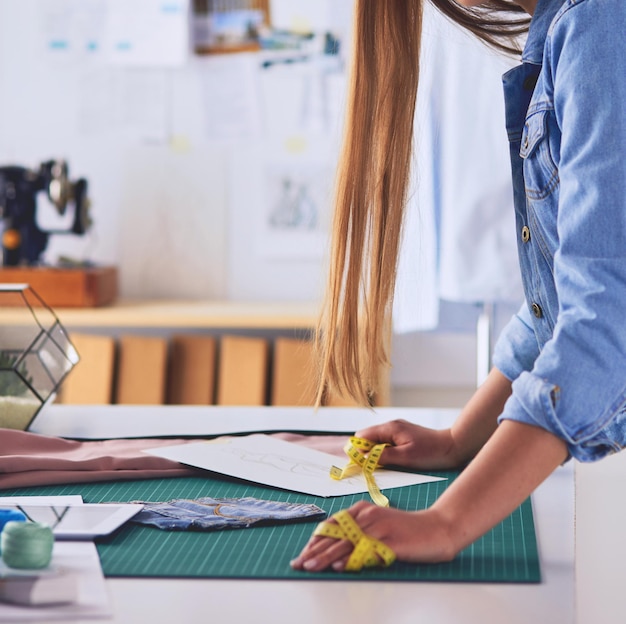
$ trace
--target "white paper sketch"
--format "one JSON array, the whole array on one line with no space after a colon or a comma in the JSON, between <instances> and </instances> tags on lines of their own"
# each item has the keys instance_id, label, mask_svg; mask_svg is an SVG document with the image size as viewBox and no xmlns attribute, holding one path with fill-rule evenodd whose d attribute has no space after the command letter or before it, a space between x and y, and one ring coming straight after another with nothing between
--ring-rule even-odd
<instances>
[{"instance_id":1,"label":"white paper sketch","mask_svg":"<svg viewBox=\"0 0 626 624\"><path fill-rule=\"evenodd\" d=\"M311 181L287 171L273 176L268 175L268 182L271 187L271 195L270 212L268 218L268 227L285 230L298 230L311 231L317 228L319 220L319 214L321 207L317 192Z\"/></svg>"},{"instance_id":2,"label":"white paper sketch","mask_svg":"<svg viewBox=\"0 0 626 624\"><path fill-rule=\"evenodd\" d=\"M297 155L301 162L293 163L286 163L284 154L274 153L273 162L264 167L259 203L263 204L262 209L257 215L256 246L261 256L270 259L306 259L323 257L327 245L333 177L331 169L325 164L319 164L320 157L315 146L304 150L304 154Z\"/></svg>"},{"instance_id":3,"label":"white paper sketch","mask_svg":"<svg viewBox=\"0 0 626 624\"><path fill-rule=\"evenodd\" d=\"M261 484L323 497L339 496L367 492L367 486L362 474L337 481L331 478L329 472L332 465L342 466L349 460L261 434L247 436L208 442L200 442L146 450L150 454L176 461L188 465L239 478ZM376 471L375 478L380 489L388 489L441 480L441 478L382 469Z\"/></svg>"}]
</instances>

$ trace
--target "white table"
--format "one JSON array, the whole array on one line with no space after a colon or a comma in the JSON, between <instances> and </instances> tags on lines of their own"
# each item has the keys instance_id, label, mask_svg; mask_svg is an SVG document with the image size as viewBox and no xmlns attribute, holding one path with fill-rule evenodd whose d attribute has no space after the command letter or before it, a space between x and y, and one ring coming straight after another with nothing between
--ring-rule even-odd
<instances>
[{"instance_id":1,"label":"white table","mask_svg":"<svg viewBox=\"0 0 626 624\"><path fill-rule=\"evenodd\" d=\"M624 575L622 561L626 553L626 506L620 502L617 493L626 491L626 454L615 456L595 465L575 466L571 462L560 468L532 495L540 553L543 581L539 584L368 582L152 579L107 579L117 624L138 622L195 624L213 621L315 624L322 622L349 624L370 619L374 608L388 624L418 623L483 624L502 623L601 624L626 620L619 610ZM237 408L124 407L79 408L67 406L52 406L37 419L34 430L50 434L56 429L64 436L80 424L83 437L88 437L89 428L98 429L104 420L126 423L128 437L148 436L147 425L160 430L178 426L198 432L232 417ZM445 426L454 416L454 411L382 408L375 412L343 408L339 417L335 410L318 413L291 410L294 428L312 429L308 419L321 416L316 422L334 422L337 431L346 423L386 420L399 416L431 426ZM238 426L245 431L250 429L248 418L255 418L259 428L272 428L273 413L280 422L290 408L248 408L239 410ZM575 473L578 493L575 499Z\"/></svg>"},{"instance_id":2,"label":"white table","mask_svg":"<svg viewBox=\"0 0 626 624\"><path fill-rule=\"evenodd\" d=\"M543 582L538 585L503 584L441 583L221 580L171 580L109 579L117 623L164 622L204 623L217 620L238 623L259 621L286 624L354 623L369 621L374 606L381 615L381 621L389 624L442 623L511 624L574 623L573 477L571 469L562 469L535 497L535 515L540 543Z\"/></svg>"},{"instance_id":3,"label":"white table","mask_svg":"<svg viewBox=\"0 0 626 624\"><path fill-rule=\"evenodd\" d=\"M592 464L577 464L575 470L576 480L575 523L576 545L576 611L578 623L616 624L626 622L625 590L626 585L626 451Z\"/></svg>"}]
</instances>

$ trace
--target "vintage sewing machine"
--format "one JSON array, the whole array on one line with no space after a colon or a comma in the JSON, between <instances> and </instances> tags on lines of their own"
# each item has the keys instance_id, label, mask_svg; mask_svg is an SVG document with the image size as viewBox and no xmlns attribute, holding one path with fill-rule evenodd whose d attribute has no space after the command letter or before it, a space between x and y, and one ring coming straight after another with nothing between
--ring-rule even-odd
<instances>
[{"instance_id":1,"label":"vintage sewing machine","mask_svg":"<svg viewBox=\"0 0 626 624\"><path fill-rule=\"evenodd\" d=\"M17 166L8 166L0 167L0 213L2 221L2 258L4 266L40 265L42 254L47 246L50 234L65 233L84 234L90 226L89 207L90 203L87 194L87 181L82 178L71 182L68 176L68 166L65 161L53 160L41 163L37 171ZM71 227L66 230L45 230L40 228L37 221L37 196L43 192L60 215L65 215L68 209L73 210L73 219Z\"/></svg>"},{"instance_id":2,"label":"vintage sewing machine","mask_svg":"<svg viewBox=\"0 0 626 624\"><path fill-rule=\"evenodd\" d=\"M49 306L94 306L109 303L115 298L117 290L117 273L115 267L97 267L89 263L78 263L71 267L50 266L43 263L42 256L52 234L70 234L83 235L91 227L90 202L87 192L88 184L84 177L74 181L69 180L68 164L62 160L50 160L40 164L38 169L30 169L19 166L0 166L0 218L2 237L2 266L0 270L0 282L30 284ZM38 200L43 196L62 218L63 227L56 226L45 228L37 218Z\"/></svg>"}]
</instances>

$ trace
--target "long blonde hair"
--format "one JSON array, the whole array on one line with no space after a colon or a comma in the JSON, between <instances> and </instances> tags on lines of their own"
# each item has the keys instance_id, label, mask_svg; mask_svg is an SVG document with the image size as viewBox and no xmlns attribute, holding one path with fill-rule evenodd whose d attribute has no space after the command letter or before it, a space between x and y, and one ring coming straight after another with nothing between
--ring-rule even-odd
<instances>
[{"instance_id":1,"label":"long blonde hair","mask_svg":"<svg viewBox=\"0 0 626 624\"><path fill-rule=\"evenodd\" d=\"M413 122L418 84L423 0L356 0L354 16L354 44L344 139L337 175L329 273L325 300L316 334L319 362L318 405L329 389L363 404L374 403L381 368L389 364L387 344L403 218L409 180L413 137ZM528 18L520 18L521 8L505 0L492 0L479 9L465 9L451 0L430 0L440 12L471 31L489 45L506 52L517 52L517 38L527 30Z\"/></svg>"}]
</instances>

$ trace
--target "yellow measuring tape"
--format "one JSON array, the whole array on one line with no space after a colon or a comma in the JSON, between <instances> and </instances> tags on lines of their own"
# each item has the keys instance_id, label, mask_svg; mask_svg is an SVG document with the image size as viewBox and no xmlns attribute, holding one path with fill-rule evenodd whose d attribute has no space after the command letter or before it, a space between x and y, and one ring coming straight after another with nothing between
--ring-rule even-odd
<instances>
[{"instance_id":1,"label":"yellow measuring tape","mask_svg":"<svg viewBox=\"0 0 626 624\"><path fill-rule=\"evenodd\" d=\"M351 461L343 468L332 466L330 470L330 475L333 479L340 480L346 477L352 476L361 469L363 471L371 498L376 505L383 507L389 507L389 502L386 496L382 494L373 476L374 470L378 467L381 454L383 450L389 444L377 444L366 439L352 436L343 448Z\"/></svg>"},{"instance_id":2,"label":"yellow measuring tape","mask_svg":"<svg viewBox=\"0 0 626 624\"><path fill-rule=\"evenodd\" d=\"M346 564L345 571L359 571L364 567L372 567L382 565L386 567L395 562L396 556L392 549L378 540L363 533L358 525L347 510L342 510L331 516L336 520L337 524L326 521L319 524L314 531L314 535L348 540L353 544L354 548Z\"/></svg>"}]
</instances>

